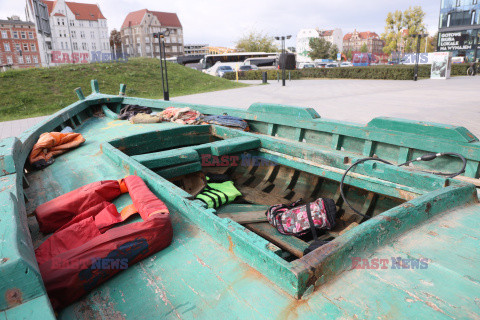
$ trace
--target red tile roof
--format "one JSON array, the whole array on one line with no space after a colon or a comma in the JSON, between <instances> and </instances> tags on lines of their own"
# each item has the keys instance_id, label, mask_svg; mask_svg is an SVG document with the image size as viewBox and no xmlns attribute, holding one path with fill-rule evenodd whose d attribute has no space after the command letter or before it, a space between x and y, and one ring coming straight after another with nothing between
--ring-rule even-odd
<instances>
[{"instance_id":1,"label":"red tile roof","mask_svg":"<svg viewBox=\"0 0 480 320\"><path fill-rule=\"evenodd\" d=\"M96 21L100 19L107 19L103 15L98 5L94 4L81 3L71 2L65 2L74 15L77 20L89 20ZM50 1L44 0L44 3L47 5L50 16L56 4L56 1Z\"/></svg>"},{"instance_id":2,"label":"red tile roof","mask_svg":"<svg viewBox=\"0 0 480 320\"><path fill-rule=\"evenodd\" d=\"M325 30L323 31L319 31L320 36L332 36L332 35L334 31L335 30Z\"/></svg>"},{"instance_id":3,"label":"red tile roof","mask_svg":"<svg viewBox=\"0 0 480 320\"><path fill-rule=\"evenodd\" d=\"M369 39L373 38L375 39L379 39L380 37L374 32L366 31L368 32L356 32L358 35L360 39ZM347 41L351 39L354 33L347 33L342 40Z\"/></svg>"},{"instance_id":4,"label":"red tile roof","mask_svg":"<svg viewBox=\"0 0 480 320\"><path fill-rule=\"evenodd\" d=\"M132 26L139 25L143 19L146 13L150 13L156 16L162 26L171 27L177 27L181 28L182 26L176 13L161 12L155 11L151 11L147 9L139 10L138 11L130 12L126 17L121 27L124 28Z\"/></svg>"},{"instance_id":5,"label":"red tile roof","mask_svg":"<svg viewBox=\"0 0 480 320\"><path fill-rule=\"evenodd\" d=\"M140 24L145 14L148 10L146 9L142 9L144 10L133 11L135 12L130 12L126 17L122 25L122 28L124 28Z\"/></svg>"}]
</instances>

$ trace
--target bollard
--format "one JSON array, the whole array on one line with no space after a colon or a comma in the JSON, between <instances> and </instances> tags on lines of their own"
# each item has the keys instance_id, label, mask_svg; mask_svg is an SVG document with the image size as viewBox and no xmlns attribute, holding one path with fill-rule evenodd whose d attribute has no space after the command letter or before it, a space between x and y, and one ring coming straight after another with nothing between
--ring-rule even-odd
<instances>
[{"instance_id":1,"label":"bollard","mask_svg":"<svg viewBox=\"0 0 480 320\"><path fill-rule=\"evenodd\" d=\"M291 81L291 71L289 71L289 81Z\"/></svg>"},{"instance_id":2,"label":"bollard","mask_svg":"<svg viewBox=\"0 0 480 320\"><path fill-rule=\"evenodd\" d=\"M262 83L265 84L267 83L267 72L262 72Z\"/></svg>"}]
</instances>

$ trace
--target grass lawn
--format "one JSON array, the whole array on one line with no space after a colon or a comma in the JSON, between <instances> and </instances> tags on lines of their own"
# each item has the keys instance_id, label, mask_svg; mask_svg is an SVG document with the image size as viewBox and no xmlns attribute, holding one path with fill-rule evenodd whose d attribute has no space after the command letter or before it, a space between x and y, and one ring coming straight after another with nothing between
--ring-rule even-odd
<instances>
[{"instance_id":1,"label":"grass lawn","mask_svg":"<svg viewBox=\"0 0 480 320\"><path fill-rule=\"evenodd\" d=\"M39 116L48 115L65 107L77 100L74 89L81 86L86 96L91 93L90 79L98 79L100 92L108 94L118 94L120 83L127 84L127 95L146 98L163 99L163 95L160 70L160 64L158 59L139 58L131 59L126 63L112 63L73 65L69 65L57 67L20 70L11 70L0 74L0 121L5 121ZM211 76L178 64L168 63L168 73L170 92L170 97L242 87L247 85Z\"/></svg>"}]
</instances>

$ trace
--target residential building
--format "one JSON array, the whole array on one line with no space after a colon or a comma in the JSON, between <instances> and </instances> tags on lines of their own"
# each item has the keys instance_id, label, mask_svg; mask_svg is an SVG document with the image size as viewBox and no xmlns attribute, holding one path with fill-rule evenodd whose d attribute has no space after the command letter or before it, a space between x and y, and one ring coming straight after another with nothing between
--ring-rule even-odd
<instances>
[{"instance_id":1,"label":"residential building","mask_svg":"<svg viewBox=\"0 0 480 320\"><path fill-rule=\"evenodd\" d=\"M63 0L49 1L43 0L48 9L48 21L51 30L51 34L46 34L42 32L38 33L39 42L42 55L42 65L57 65L71 63L85 63L102 60L104 54L110 55L111 51L109 41L109 35L107 21L97 4L93 4L70 2ZM39 23L35 17L34 7L31 0L27 1L27 15L36 25L38 31Z\"/></svg>"},{"instance_id":2,"label":"residential building","mask_svg":"<svg viewBox=\"0 0 480 320\"><path fill-rule=\"evenodd\" d=\"M233 53L238 51L239 50L232 48L224 47L206 46L208 47L204 47L208 50L208 54L218 54Z\"/></svg>"},{"instance_id":3,"label":"residential building","mask_svg":"<svg viewBox=\"0 0 480 320\"><path fill-rule=\"evenodd\" d=\"M439 23L439 31L437 47L437 51L447 51L452 52L452 57L465 57L467 61L473 61L480 58L480 49L478 41L480 34L480 1L476 0L441 0L440 16Z\"/></svg>"},{"instance_id":4,"label":"residential building","mask_svg":"<svg viewBox=\"0 0 480 320\"><path fill-rule=\"evenodd\" d=\"M342 29L338 28L331 30L322 30L318 29L303 29L298 32L296 40L296 44L297 62L310 62L312 61L308 54L311 50L309 43L311 38L322 38L331 43L337 46L339 52L342 52L343 46L343 34Z\"/></svg>"},{"instance_id":5,"label":"residential building","mask_svg":"<svg viewBox=\"0 0 480 320\"><path fill-rule=\"evenodd\" d=\"M343 34L342 29L338 28L331 30L321 30L317 29L320 38L322 38L331 43L337 46L339 52L343 52Z\"/></svg>"},{"instance_id":6,"label":"residential building","mask_svg":"<svg viewBox=\"0 0 480 320\"><path fill-rule=\"evenodd\" d=\"M154 38L154 33L163 32L168 33L164 39L166 57L174 57L184 55L183 34L183 29L179 19L176 13L172 13L153 11L146 9L132 12L127 15L120 30L121 34L122 43L124 50L129 56L138 57L160 57L159 44L159 39Z\"/></svg>"},{"instance_id":7,"label":"residential building","mask_svg":"<svg viewBox=\"0 0 480 320\"><path fill-rule=\"evenodd\" d=\"M379 55L383 55L383 49L385 45L385 41L381 39L377 33L369 31L363 32L359 32L355 29L354 32L346 34L343 39L343 52L352 51L361 51L362 47L366 45L368 53L371 53Z\"/></svg>"},{"instance_id":8,"label":"residential building","mask_svg":"<svg viewBox=\"0 0 480 320\"><path fill-rule=\"evenodd\" d=\"M22 22L18 16L14 16L5 20L0 20L0 66L3 70L13 68L13 69L37 67L40 66L40 56L36 33L35 26L32 22L23 21Z\"/></svg>"},{"instance_id":9,"label":"residential building","mask_svg":"<svg viewBox=\"0 0 480 320\"><path fill-rule=\"evenodd\" d=\"M208 54L209 52L208 48L206 48L210 45L206 44L185 44L184 47L184 54L187 55L195 55Z\"/></svg>"}]
</instances>

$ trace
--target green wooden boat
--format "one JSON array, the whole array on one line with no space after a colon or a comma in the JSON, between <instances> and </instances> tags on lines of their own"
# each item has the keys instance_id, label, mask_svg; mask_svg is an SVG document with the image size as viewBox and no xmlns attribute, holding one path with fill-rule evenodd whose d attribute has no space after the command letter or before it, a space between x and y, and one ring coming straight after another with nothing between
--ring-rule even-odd
<instances>
[{"instance_id":1,"label":"green wooden boat","mask_svg":"<svg viewBox=\"0 0 480 320\"><path fill-rule=\"evenodd\" d=\"M134 98L125 96L125 85L121 85L119 95L100 94L97 81L92 80L92 94L87 97L77 88L79 100L17 137L0 140L0 319L48 319L56 317L66 319L330 319L405 318L462 319L480 318L480 248L479 244L480 214L476 186L479 182L480 144L475 136L462 127L378 117L365 125L322 119L313 109L267 104L253 104L247 110ZM129 174L139 175L170 210L174 227L174 242L167 248L123 271L75 303L56 313L52 309L35 260L34 249L44 241L32 212L38 205L91 182L122 178ZM319 237L331 242L306 255L302 254L312 239L282 235L257 215L270 205L292 202L300 198L311 200L319 197L333 198L342 213L335 228ZM116 119L121 107L129 104L145 106L160 111L170 106L188 107L210 115L228 114L246 119L250 132L214 125L180 125L175 123L135 124ZM69 125L86 138L85 144L57 158L54 164L42 170L29 172L24 169L30 151L41 133L60 130ZM242 202L230 204L215 210L194 199L189 183L198 179L198 172L229 174L243 195ZM345 196L353 206L373 218L365 220L346 206L340 194L339 183L345 170L359 158L376 156L398 164L432 152L456 152L468 159L464 175L451 179L426 173L419 170L455 172L463 165L459 159L447 157L428 162L417 162L406 168L371 162L358 165L345 180ZM200 154L216 156L249 156L279 165L259 166L252 162L237 166L207 166ZM132 202L125 194L114 201L119 210Z\"/></svg>"}]
</instances>

